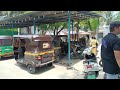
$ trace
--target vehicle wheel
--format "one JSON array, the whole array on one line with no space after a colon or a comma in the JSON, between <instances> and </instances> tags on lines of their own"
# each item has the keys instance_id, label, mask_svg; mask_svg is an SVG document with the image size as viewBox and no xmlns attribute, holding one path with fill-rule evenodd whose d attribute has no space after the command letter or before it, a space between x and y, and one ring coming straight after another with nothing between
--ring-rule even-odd
<instances>
[{"instance_id":1,"label":"vehicle wheel","mask_svg":"<svg viewBox=\"0 0 120 90\"><path fill-rule=\"evenodd\" d=\"M102 59L101 61L100 59L99 64L102 68L103 66Z\"/></svg>"},{"instance_id":2,"label":"vehicle wheel","mask_svg":"<svg viewBox=\"0 0 120 90\"><path fill-rule=\"evenodd\" d=\"M118 76L118 79L120 79L120 73Z\"/></svg>"},{"instance_id":3,"label":"vehicle wheel","mask_svg":"<svg viewBox=\"0 0 120 90\"><path fill-rule=\"evenodd\" d=\"M106 79L107 78L106 74L104 74L103 79Z\"/></svg>"},{"instance_id":4,"label":"vehicle wheel","mask_svg":"<svg viewBox=\"0 0 120 90\"><path fill-rule=\"evenodd\" d=\"M54 63L50 63L46 65L51 66L54 65L52 64Z\"/></svg>"},{"instance_id":5,"label":"vehicle wheel","mask_svg":"<svg viewBox=\"0 0 120 90\"><path fill-rule=\"evenodd\" d=\"M27 67L28 72L32 74L34 74L36 70L35 71L35 67L29 64Z\"/></svg>"},{"instance_id":6,"label":"vehicle wheel","mask_svg":"<svg viewBox=\"0 0 120 90\"><path fill-rule=\"evenodd\" d=\"M98 78L99 72L100 71L95 71L96 78L97 76Z\"/></svg>"},{"instance_id":7,"label":"vehicle wheel","mask_svg":"<svg viewBox=\"0 0 120 90\"><path fill-rule=\"evenodd\" d=\"M87 79L88 74L85 74L84 77L84 79Z\"/></svg>"}]
</instances>

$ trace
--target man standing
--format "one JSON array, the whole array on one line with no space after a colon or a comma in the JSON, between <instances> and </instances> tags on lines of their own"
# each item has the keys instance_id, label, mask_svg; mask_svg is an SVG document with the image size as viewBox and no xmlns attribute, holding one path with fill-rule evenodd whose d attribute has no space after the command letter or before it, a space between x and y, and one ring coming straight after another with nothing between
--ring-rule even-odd
<instances>
[{"instance_id":1,"label":"man standing","mask_svg":"<svg viewBox=\"0 0 120 90\"><path fill-rule=\"evenodd\" d=\"M93 36L91 42L90 40L90 45L92 48L92 52L96 57L97 53L97 50L98 42L96 38L94 37Z\"/></svg>"},{"instance_id":2,"label":"man standing","mask_svg":"<svg viewBox=\"0 0 120 90\"><path fill-rule=\"evenodd\" d=\"M110 25L110 33L109 33L102 39L101 52L101 56L103 64L103 71L104 71L106 75L106 79L118 79L118 75L120 70L119 66L120 68L120 40L117 36L119 33L120 35L120 22L118 21L114 21L116 22L112 22Z\"/></svg>"}]
</instances>

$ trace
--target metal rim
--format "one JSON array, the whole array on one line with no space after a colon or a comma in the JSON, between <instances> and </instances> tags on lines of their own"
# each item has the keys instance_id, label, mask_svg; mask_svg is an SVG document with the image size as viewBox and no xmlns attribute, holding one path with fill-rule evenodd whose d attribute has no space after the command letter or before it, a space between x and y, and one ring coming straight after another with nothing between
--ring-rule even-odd
<instances>
[{"instance_id":1,"label":"metal rim","mask_svg":"<svg viewBox=\"0 0 120 90\"><path fill-rule=\"evenodd\" d=\"M28 65L27 68L29 73L33 74L34 72L35 74L35 67L31 66L33 65Z\"/></svg>"}]
</instances>

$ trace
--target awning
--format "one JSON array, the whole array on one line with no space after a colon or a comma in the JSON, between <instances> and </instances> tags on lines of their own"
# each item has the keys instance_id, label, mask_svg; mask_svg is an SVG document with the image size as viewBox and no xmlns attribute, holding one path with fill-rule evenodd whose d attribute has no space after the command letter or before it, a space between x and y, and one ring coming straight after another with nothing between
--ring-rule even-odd
<instances>
[{"instance_id":1,"label":"awning","mask_svg":"<svg viewBox=\"0 0 120 90\"><path fill-rule=\"evenodd\" d=\"M68 12L66 11L34 11L29 13L28 13L14 17L5 19L0 21L0 27L4 27L2 28L8 27L12 27L13 24L14 26L14 28L20 28L24 27L33 26L33 23L36 18L36 25L42 24L46 24L60 22L67 22L68 18ZM71 11L71 20L76 21L78 20L82 20L90 18L97 18L101 16L91 11Z\"/></svg>"}]
</instances>

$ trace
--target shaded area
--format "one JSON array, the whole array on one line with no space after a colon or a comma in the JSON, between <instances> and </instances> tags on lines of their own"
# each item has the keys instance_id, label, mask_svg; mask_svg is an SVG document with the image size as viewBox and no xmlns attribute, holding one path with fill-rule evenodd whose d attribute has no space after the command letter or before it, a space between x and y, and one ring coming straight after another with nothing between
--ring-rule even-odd
<instances>
[{"instance_id":1,"label":"shaded area","mask_svg":"<svg viewBox=\"0 0 120 90\"><path fill-rule=\"evenodd\" d=\"M68 55L63 57L62 58L59 62L55 63L55 64L64 66L68 66ZM72 66L79 62L83 60L84 59L71 59L70 62L71 67Z\"/></svg>"},{"instance_id":2,"label":"shaded area","mask_svg":"<svg viewBox=\"0 0 120 90\"><path fill-rule=\"evenodd\" d=\"M11 57L2 57L0 60L1 61L9 60L14 59L14 56L9 56Z\"/></svg>"},{"instance_id":3,"label":"shaded area","mask_svg":"<svg viewBox=\"0 0 120 90\"><path fill-rule=\"evenodd\" d=\"M37 66L36 71L33 75L41 74L54 68L56 67L54 65L50 67L51 66L44 65L46 66L38 67ZM24 70L29 73L27 70L27 66L23 64L16 63L15 65L19 67L20 69Z\"/></svg>"}]
</instances>

